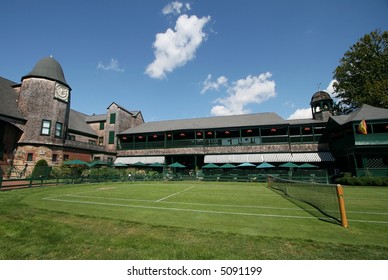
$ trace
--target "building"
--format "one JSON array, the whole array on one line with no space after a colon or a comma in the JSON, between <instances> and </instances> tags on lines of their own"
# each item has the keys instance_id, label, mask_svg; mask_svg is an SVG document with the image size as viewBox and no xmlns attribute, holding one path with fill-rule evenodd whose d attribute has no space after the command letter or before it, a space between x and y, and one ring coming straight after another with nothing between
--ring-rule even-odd
<instances>
[{"instance_id":1,"label":"building","mask_svg":"<svg viewBox=\"0 0 388 280\"><path fill-rule=\"evenodd\" d=\"M57 166L68 160L79 159L88 162L99 159L104 161L113 162L116 157L116 134L144 122L140 111L129 111L114 102L109 105L105 114L89 116L70 108L71 98L71 88L66 81L62 68L52 56L40 60L27 75L23 76L19 84L0 77L0 161L2 174L17 176L28 175L37 161L44 158L50 166Z\"/></svg>"},{"instance_id":2,"label":"building","mask_svg":"<svg viewBox=\"0 0 388 280\"><path fill-rule=\"evenodd\" d=\"M365 105L357 111L345 116L333 116L333 101L325 91L319 91L312 95L310 103L313 119L285 120L274 112L240 115L151 122L145 122L140 111L129 111L114 102L108 106L104 114L90 116L71 109L71 88L67 83L61 66L54 58L48 57L39 61L28 74L22 77L19 84L0 77L0 163L3 175L11 169L14 175L24 176L29 174L38 159L44 159L52 166L61 165L64 161L75 159L86 161L100 160L118 163L132 164L137 162L170 164L178 161L185 165L187 171L201 168L205 163L257 163L267 162L276 165L287 162L302 163L313 163L331 174L338 172L349 172L357 176L371 175L388 176L388 110Z\"/></svg>"},{"instance_id":3,"label":"building","mask_svg":"<svg viewBox=\"0 0 388 280\"><path fill-rule=\"evenodd\" d=\"M171 164L176 161L182 163L189 169L200 169L204 164L211 163L221 164L230 163L239 164L247 162L256 164L266 162L278 165L288 162L299 163L313 163L331 174L336 174L340 172L349 172L357 176L371 175L380 176L388 176L388 110L365 105L357 111L345 116L332 116L333 101L327 92L319 91L312 96L310 104L314 119L285 120L275 113L264 113L229 116L153 122L146 122L118 134L117 162L131 164L140 161L144 163L150 163L157 162ZM368 134L361 134L358 127L362 121L366 121Z\"/></svg>"}]
</instances>

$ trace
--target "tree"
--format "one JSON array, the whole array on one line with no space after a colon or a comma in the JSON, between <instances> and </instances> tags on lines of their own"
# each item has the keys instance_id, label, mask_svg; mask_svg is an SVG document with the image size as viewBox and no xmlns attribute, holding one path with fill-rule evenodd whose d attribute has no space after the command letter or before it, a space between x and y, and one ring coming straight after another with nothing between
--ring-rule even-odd
<instances>
[{"instance_id":1,"label":"tree","mask_svg":"<svg viewBox=\"0 0 388 280\"><path fill-rule=\"evenodd\" d=\"M34 178L38 178L42 177L47 178L51 171L51 169L48 165L47 161L43 159L40 159L36 164L33 170L31 177Z\"/></svg>"},{"instance_id":2,"label":"tree","mask_svg":"<svg viewBox=\"0 0 388 280\"><path fill-rule=\"evenodd\" d=\"M338 105L342 111L351 111L365 104L377 107L388 108L388 31L381 32L379 29L367 34L362 38L348 50L340 61L340 65L334 70L334 78L336 81L333 85L335 94L340 100Z\"/></svg>"}]
</instances>

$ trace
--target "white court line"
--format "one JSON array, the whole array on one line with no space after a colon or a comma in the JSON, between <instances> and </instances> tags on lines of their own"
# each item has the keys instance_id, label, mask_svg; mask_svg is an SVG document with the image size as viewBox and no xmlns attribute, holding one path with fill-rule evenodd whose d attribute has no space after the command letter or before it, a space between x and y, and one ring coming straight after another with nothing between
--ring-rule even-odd
<instances>
[{"instance_id":1,"label":"white court line","mask_svg":"<svg viewBox=\"0 0 388 280\"><path fill-rule=\"evenodd\" d=\"M244 205L239 205L233 204L235 205L227 204L215 204L199 203L181 202L165 201L161 201L161 203L170 204L184 205L203 206L225 207L234 208L244 208L263 209L280 210L295 211L299 211L304 212L306 211L300 208L287 208L262 206ZM118 198L94 196L81 195L73 194L75 195L69 194L66 195L61 195L59 196L42 198L42 199L51 200L51 198L55 198L65 196L70 197L89 198L104 199L111 200L124 201L141 202L154 203L158 201L152 200L133 199L127 198Z\"/></svg>"},{"instance_id":2,"label":"white court line","mask_svg":"<svg viewBox=\"0 0 388 280\"><path fill-rule=\"evenodd\" d=\"M243 213L245 212L233 212L215 211L209 210L187 209L178 208L160 207L148 206L136 205L132 205L112 203L107 203L84 201L73 201L55 198L61 196L52 197L41 198L45 200L73 203L83 204L100 205L112 206L133 208L150 209L163 210L174 211L191 212L213 214L238 215L245 216L253 216L268 217L283 218L306 219L317 219L316 217L308 216L279 215L273 214ZM378 221L362 220L358 220L348 219L349 222L373 223L376 224L388 224L388 221ZM73 195L63 195L68 197ZM156 202L154 201L146 201L149 202Z\"/></svg>"},{"instance_id":3,"label":"white court line","mask_svg":"<svg viewBox=\"0 0 388 280\"><path fill-rule=\"evenodd\" d=\"M283 210L292 211L296 211L305 212L305 210L300 208L273 207L253 205L246 205L216 204L200 203L182 202L164 201L160 201L161 202L167 204L187 205L200 206L228 207L231 208L240 208L263 209ZM153 203L158 202L158 201L152 200L137 199L123 198L108 197L94 196L83 195L73 194L67 194L63 195L56 196L43 198L41 199L52 200L52 198L57 198L66 196L67 197L92 198L101 199L124 201L140 202ZM358 214L381 215L388 215L388 212L377 212L355 211L348 211L347 209L346 213Z\"/></svg>"},{"instance_id":4,"label":"white court line","mask_svg":"<svg viewBox=\"0 0 388 280\"><path fill-rule=\"evenodd\" d=\"M191 186L193 187L190 187L186 189L179 192L177 192L168 196L165 197L158 200L156 200L156 202L160 202L164 200L174 196L182 193L194 188L196 186Z\"/></svg>"},{"instance_id":5,"label":"white court line","mask_svg":"<svg viewBox=\"0 0 388 280\"><path fill-rule=\"evenodd\" d=\"M317 219L316 217L306 216L279 215L271 214L243 213L245 212L232 212L216 211L208 210L188 209L180 208L158 207L151 206L133 205L124 204L108 203L95 202L85 201L73 201L61 199L51 198L44 198L42 199L53 201L82 204L100 205L111 206L124 207L135 208L148 209L165 210L170 211L193 212L197 213L218 214L232 215L251 216L271 217L284 218L307 219Z\"/></svg>"}]
</instances>

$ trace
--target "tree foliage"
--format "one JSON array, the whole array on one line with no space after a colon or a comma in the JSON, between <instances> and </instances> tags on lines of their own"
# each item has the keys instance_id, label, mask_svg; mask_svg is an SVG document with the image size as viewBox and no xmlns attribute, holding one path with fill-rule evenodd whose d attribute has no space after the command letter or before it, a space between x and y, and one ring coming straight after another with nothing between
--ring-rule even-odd
<instances>
[{"instance_id":1,"label":"tree foliage","mask_svg":"<svg viewBox=\"0 0 388 280\"><path fill-rule=\"evenodd\" d=\"M334 78L336 81L333 85L336 95L340 100L338 105L344 111L351 111L362 106L364 104L368 104L377 107L388 108L388 31L381 32L379 29L367 34L362 38L348 50L340 61L340 65L334 70Z\"/></svg>"},{"instance_id":2,"label":"tree foliage","mask_svg":"<svg viewBox=\"0 0 388 280\"><path fill-rule=\"evenodd\" d=\"M34 178L38 178L42 177L47 178L49 175L51 171L51 169L48 165L47 161L43 159L40 159L36 164L33 170L31 177Z\"/></svg>"}]
</instances>

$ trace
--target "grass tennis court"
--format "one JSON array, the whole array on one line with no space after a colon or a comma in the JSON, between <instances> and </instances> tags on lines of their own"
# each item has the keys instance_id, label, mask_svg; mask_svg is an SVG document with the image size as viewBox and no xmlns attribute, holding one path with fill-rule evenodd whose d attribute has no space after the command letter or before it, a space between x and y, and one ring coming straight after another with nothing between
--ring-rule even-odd
<instances>
[{"instance_id":1,"label":"grass tennis court","mask_svg":"<svg viewBox=\"0 0 388 280\"><path fill-rule=\"evenodd\" d=\"M180 182L135 182L87 184L17 190L0 193L1 216L0 231L0 259L7 259L388 259L388 188L378 187L345 187L345 199L349 228L344 228L335 223L322 220L261 184L255 183L232 183L184 181Z\"/></svg>"}]
</instances>

